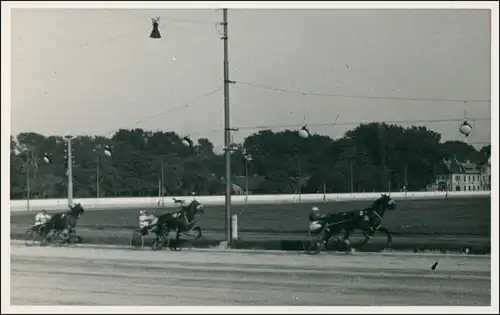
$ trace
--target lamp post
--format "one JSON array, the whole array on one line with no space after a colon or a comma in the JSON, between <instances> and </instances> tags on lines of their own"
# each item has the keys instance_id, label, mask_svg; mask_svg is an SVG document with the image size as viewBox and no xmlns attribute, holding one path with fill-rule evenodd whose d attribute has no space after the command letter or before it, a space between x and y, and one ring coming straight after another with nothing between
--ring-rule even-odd
<instances>
[{"instance_id":1,"label":"lamp post","mask_svg":"<svg viewBox=\"0 0 500 315\"><path fill-rule=\"evenodd\" d=\"M30 211L31 186L31 170L33 158L33 150L28 148L24 150L21 152L25 154L25 158L24 165L26 177L26 201L27 211Z\"/></svg>"},{"instance_id":2,"label":"lamp post","mask_svg":"<svg viewBox=\"0 0 500 315\"><path fill-rule=\"evenodd\" d=\"M67 142L67 150L66 148L67 154L67 190L68 206L72 207L73 203L73 185L72 166L73 162L72 149L72 138L74 138L70 135L66 135L65 138Z\"/></svg>"},{"instance_id":3,"label":"lamp post","mask_svg":"<svg viewBox=\"0 0 500 315\"><path fill-rule=\"evenodd\" d=\"M32 149L27 149L22 152L26 154L26 159L24 163L25 170L26 176L26 195L27 211L30 211L31 188L31 169L33 166L35 159L34 154L34 150ZM43 157L42 159L45 163L50 164L52 163L52 159L50 155L46 153Z\"/></svg>"},{"instance_id":4,"label":"lamp post","mask_svg":"<svg viewBox=\"0 0 500 315\"><path fill-rule=\"evenodd\" d=\"M350 191L352 195L354 191L354 185L353 168L353 158L351 157L349 158L350 172Z\"/></svg>"},{"instance_id":5,"label":"lamp post","mask_svg":"<svg viewBox=\"0 0 500 315\"><path fill-rule=\"evenodd\" d=\"M106 145L102 151L100 146L99 145L97 149L94 149L94 152L96 152L96 198L100 198L100 152L104 153L105 156L110 157L112 156L112 152L110 147Z\"/></svg>"},{"instance_id":6,"label":"lamp post","mask_svg":"<svg viewBox=\"0 0 500 315\"><path fill-rule=\"evenodd\" d=\"M244 149L243 151L243 157L245 160L245 192L246 196L245 201L247 204L248 200L248 189L249 184L248 177L248 168L249 164L252 160L252 159L249 153L247 153Z\"/></svg>"},{"instance_id":7,"label":"lamp post","mask_svg":"<svg viewBox=\"0 0 500 315\"><path fill-rule=\"evenodd\" d=\"M159 202L162 208L163 206L164 208L164 189L165 185L164 180L164 156L162 156L161 159L161 172L160 177L161 175L159 190Z\"/></svg>"},{"instance_id":8,"label":"lamp post","mask_svg":"<svg viewBox=\"0 0 500 315\"><path fill-rule=\"evenodd\" d=\"M298 194L299 200L298 198L299 203L301 202L301 198L302 182L301 164L301 161L300 154L297 159L298 167L298 178L299 176L298 185Z\"/></svg>"}]
</instances>

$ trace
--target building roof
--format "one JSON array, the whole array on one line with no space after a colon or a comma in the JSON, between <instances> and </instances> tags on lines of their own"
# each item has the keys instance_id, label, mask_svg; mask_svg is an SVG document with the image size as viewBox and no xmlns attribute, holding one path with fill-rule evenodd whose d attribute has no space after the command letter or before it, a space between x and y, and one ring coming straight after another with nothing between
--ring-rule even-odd
<instances>
[{"instance_id":1,"label":"building roof","mask_svg":"<svg viewBox=\"0 0 500 315\"><path fill-rule=\"evenodd\" d=\"M443 159L439 166L438 165L437 173L470 174L476 174L481 172L481 166L477 164L473 163L469 161L463 162L459 162L455 157L451 159Z\"/></svg>"}]
</instances>

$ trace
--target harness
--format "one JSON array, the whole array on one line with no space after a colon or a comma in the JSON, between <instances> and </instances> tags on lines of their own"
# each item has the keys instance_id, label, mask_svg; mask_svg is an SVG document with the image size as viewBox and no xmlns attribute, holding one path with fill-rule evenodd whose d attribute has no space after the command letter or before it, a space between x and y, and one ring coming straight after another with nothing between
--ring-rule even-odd
<instances>
[{"instance_id":1,"label":"harness","mask_svg":"<svg viewBox=\"0 0 500 315\"><path fill-rule=\"evenodd\" d=\"M379 227L380 227L380 222L384 221L383 220L382 216L374 209L370 209L374 211L371 212L376 215L375 216L379 219L379 224L375 229Z\"/></svg>"}]
</instances>

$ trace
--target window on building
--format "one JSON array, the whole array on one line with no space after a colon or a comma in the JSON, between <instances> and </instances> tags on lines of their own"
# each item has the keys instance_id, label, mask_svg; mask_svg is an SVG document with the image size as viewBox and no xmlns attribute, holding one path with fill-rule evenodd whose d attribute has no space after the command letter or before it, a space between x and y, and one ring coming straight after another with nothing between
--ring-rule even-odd
<instances>
[{"instance_id":1,"label":"window on building","mask_svg":"<svg viewBox=\"0 0 500 315\"><path fill-rule=\"evenodd\" d=\"M456 177L455 175L455 180L456 182L460 182L460 177L458 174Z\"/></svg>"},{"instance_id":2,"label":"window on building","mask_svg":"<svg viewBox=\"0 0 500 315\"><path fill-rule=\"evenodd\" d=\"M476 186L475 186L472 187L474 192L476 190Z\"/></svg>"}]
</instances>

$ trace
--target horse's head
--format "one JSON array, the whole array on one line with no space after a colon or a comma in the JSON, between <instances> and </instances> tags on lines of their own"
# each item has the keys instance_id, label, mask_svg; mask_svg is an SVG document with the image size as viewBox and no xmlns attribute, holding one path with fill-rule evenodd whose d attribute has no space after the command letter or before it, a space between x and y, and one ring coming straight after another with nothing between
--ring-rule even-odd
<instances>
[{"instance_id":1,"label":"horse's head","mask_svg":"<svg viewBox=\"0 0 500 315\"><path fill-rule=\"evenodd\" d=\"M190 205L190 206L192 209L193 213L197 214L198 213L203 214L204 212L204 207L199 201L195 200L193 200Z\"/></svg>"},{"instance_id":2,"label":"horse's head","mask_svg":"<svg viewBox=\"0 0 500 315\"><path fill-rule=\"evenodd\" d=\"M395 210L396 208L396 204L394 200L389 196L385 194L383 194L373 203L372 208L376 210L381 210L382 212L388 209L391 210Z\"/></svg>"},{"instance_id":3,"label":"horse's head","mask_svg":"<svg viewBox=\"0 0 500 315\"><path fill-rule=\"evenodd\" d=\"M84 209L79 202L75 204L76 205L70 206L70 211L71 215L76 217L78 218L83 215L84 211Z\"/></svg>"}]
</instances>

